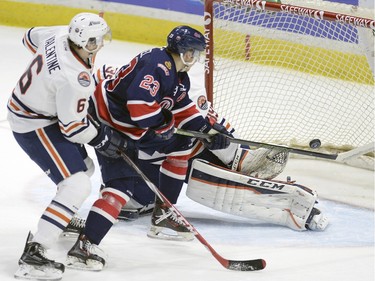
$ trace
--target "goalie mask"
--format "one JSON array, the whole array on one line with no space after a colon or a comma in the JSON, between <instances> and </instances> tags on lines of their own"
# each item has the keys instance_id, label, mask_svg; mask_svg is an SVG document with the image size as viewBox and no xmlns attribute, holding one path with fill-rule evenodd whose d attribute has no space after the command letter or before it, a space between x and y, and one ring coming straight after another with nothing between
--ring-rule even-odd
<instances>
[{"instance_id":1,"label":"goalie mask","mask_svg":"<svg viewBox=\"0 0 375 281\"><path fill-rule=\"evenodd\" d=\"M289 158L289 154L287 150L275 149L270 149L260 148L253 150L238 148L232 164L232 169L247 175L263 179L273 179L283 171Z\"/></svg>"},{"instance_id":2,"label":"goalie mask","mask_svg":"<svg viewBox=\"0 0 375 281\"><path fill-rule=\"evenodd\" d=\"M69 25L69 39L77 46L82 48L86 51L90 53L94 53L98 51L103 45L111 41L112 38L111 31L105 20L98 15L90 13L80 13L75 16L71 21Z\"/></svg>"},{"instance_id":3,"label":"goalie mask","mask_svg":"<svg viewBox=\"0 0 375 281\"><path fill-rule=\"evenodd\" d=\"M205 39L202 33L188 26L178 26L171 31L167 38L167 50L173 53L179 54L182 60L185 65L193 65L196 61L200 62L201 52L203 52L206 46ZM193 61L191 62L185 62L183 56L187 51L192 51Z\"/></svg>"}]
</instances>

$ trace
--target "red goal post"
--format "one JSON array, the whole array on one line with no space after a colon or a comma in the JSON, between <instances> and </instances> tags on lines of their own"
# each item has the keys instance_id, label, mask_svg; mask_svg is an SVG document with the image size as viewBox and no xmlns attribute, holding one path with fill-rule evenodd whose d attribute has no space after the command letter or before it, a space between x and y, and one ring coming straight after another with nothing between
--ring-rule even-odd
<instances>
[{"instance_id":1,"label":"red goal post","mask_svg":"<svg viewBox=\"0 0 375 281\"><path fill-rule=\"evenodd\" d=\"M208 99L214 104L215 109L235 127L241 138L264 142L270 142L299 147L307 147L310 140L318 138L322 140L322 149L339 152L366 145L374 141L374 96L373 54L374 50L373 31L375 27L374 19L315 8L282 3L254 0L206 0L204 13L205 35L207 42L205 68L205 82Z\"/></svg>"}]
</instances>

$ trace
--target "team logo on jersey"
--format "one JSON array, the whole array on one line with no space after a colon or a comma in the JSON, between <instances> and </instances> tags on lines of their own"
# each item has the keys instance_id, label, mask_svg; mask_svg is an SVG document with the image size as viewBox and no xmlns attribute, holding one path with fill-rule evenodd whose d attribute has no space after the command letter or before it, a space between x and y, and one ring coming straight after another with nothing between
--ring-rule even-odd
<instances>
[{"instance_id":1,"label":"team logo on jersey","mask_svg":"<svg viewBox=\"0 0 375 281\"><path fill-rule=\"evenodd\" d=\"M166 60L165 65L170 71L172 67L172 65L170 61L167 61Z\"/></svg>"},{"instance_id":2,"label":"team logo on jersey","mask_svg":"<svg viewBox=\"0 0 375 281\"><path fill-rule=\"evenodd\" d=\"M197 100L197 105L200 109L205 110L209 109L208 108L208 105L206 97L203 95L202 95L198 97Z\"/></svg>"},{"instance_id":3,"label":"team logo on jersey","mask_svg":"<svg viewBox=\"0 0 375 281\"><path fill-rule=\"evenodd\" d=\"M78 80L79 84L83 86L83 87L87 87L89 86L91 82L89 73L82 71L84 72L81 72L78 76Z\"/></svg>"},{"instance_id":4,"label":"team logo on jersey","mask_svg":"<svg viewBox=\"0 0 375 281\"><path fill-rule=\"evenodd\" d=\"M172 98L168 97L164 97L162 101L160 103L160 107L171 110L173 108L174 104L174 102Z\"/></svg>"},{"instance_id":5,"label":"team logo on jersey","mask_svg":"<svg viewBox=\"0 0 375 281\"><path fill-rule=\"evenodd\" d=\"M170 74L168 68L162 64L158 63L158 65L157 66L161 68L164 72L166 76L169 76Z\"/></svg>"}]
</instances>

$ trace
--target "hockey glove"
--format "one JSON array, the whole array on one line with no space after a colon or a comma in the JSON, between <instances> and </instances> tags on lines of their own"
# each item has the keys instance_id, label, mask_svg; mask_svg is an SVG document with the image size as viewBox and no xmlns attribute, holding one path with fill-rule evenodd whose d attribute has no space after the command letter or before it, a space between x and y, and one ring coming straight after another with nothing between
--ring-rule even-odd
<instances>
[{"instance_id":1,"label":"hockey glove","mask_svg":"<svg viewBox=\"0 0 375 281\"><path fill-rule=\"evenodd\" d=\"M99 131L97 136L91 141L88 144L94 147L96 151L103 155L107 157L114 158L121 158L120 150L124 150L129 149L129 145L131 144L131 140L127 141L121 134L116 131L105 125L102 125Z\"/></svg>"},{"instance_id":2,"label":"hockey glove","mask_svg":"<svg viewBox=\"0 0 375 281\"><path fill-rule=\"evenodd\" d=\"M93 78L94 78L95 86L99 84L102 80L108 79L112 79L115 77L115 73L116 73L118 69L117 67L104 64L99 69L98 67L97 71L92 74Z\"/></svg>"},{"instance_id":3,"label":"hockey glove","mask_svg":"<svg viewBox=\"0 0 375 281\"><path fill-rule=\"evenodd\" d=\"M156 137L166 140L170 139L173 135L175 130L174 123L175 125L175 120L173 115L172 112L166 109L162 108L161 111L163 114L165 119L164 124L156 128L151 129L154 131Z\"/></svg>"},{"instance_id":4,"label":"hockey glove","mask_svg":"<svg viewBox=\"0 0 375 281\"><path fill-rule=\"evenodd\" d=\"M203 143L206 148L210 150L216 150L223 149L227 148L230 144L230 139L226 136L229 135L229 134L225 128L225 127L217 123L214 123L211 130L210 129L209 133L213 133L214 131L214 135L209 139L205 139L204 138Z\"/></svg>"}]
</instances>

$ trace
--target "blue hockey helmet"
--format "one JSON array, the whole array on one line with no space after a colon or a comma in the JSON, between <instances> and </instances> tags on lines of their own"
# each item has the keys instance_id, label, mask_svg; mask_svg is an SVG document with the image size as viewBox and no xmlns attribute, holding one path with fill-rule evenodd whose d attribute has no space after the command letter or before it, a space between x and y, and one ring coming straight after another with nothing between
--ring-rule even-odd
<instances>
[{"instance_id":1,"label":"blue hockey helmet","mask_svg":"<svg viewBox=\"0 0 375 281\"><path fill-rule=\"evenodd\" d=\"M187 51L192 49L201 52L205 50L206 44L205 39L202 33L197 30L192 28L188 26L178 26L171 31L167 38L167 48L170 52L179 54L183 54Z\"/></svg>"}]
</instances>

